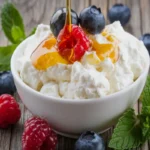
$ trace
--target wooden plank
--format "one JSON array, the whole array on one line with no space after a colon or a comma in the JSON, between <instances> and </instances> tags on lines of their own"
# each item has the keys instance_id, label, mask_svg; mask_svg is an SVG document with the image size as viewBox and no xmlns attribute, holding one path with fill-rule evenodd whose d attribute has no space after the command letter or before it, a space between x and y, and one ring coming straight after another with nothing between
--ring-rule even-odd
<instances>
[{"instance_id":1,"label":"wooden plank","mask_svg":"<svg viewBox=\"0 0 150 150\"><path fill-rule=\"evenodd\" d=\"M58 136L58 142L59 144L57 146L57 150L73 150L74 148L74 147L76 140L74 139L64 137L60 136Z\"/></svg>"},{"instance_id":2,"label":"wooden plank","mask_svg":"<svg viewBox=\"0 0 150 150\"><path fill-rule=\"evenodd\" d=\"M9 150L20 150L21 148L21 138L23 130L24 126L23 128L24 120L24 106L21 102L20 104L21 113L21 117L19 121L16 125L12 126L11 137L10 147Z\"/></svg>"},{"instance_id":3,"label":"wooden plank","mask_svg":"<svg viewBox=\"0 0 150 150\"><path fill-rule=\"evenodd\" d=\"M25 122L25 121L29 119L31 116L32 118L32 115L25 106L24 111L24 115L23 120L24 118L24 124Z\"/></svg>"},{"instance_id":4,"label":"wooden plank","mask_svg":"<svg viewBox=\"0 0 150 150\"><path fill-rule=\"evenodd\" d=\"M141 18L142 26L142 30L143 34L146 33L150 33L150 0L140 0L141 11L141 15L142 19Z\"/></svg>"},{"instance_id":5,"label":"wooden plank","mask_svg":"<svg viewBox=\"0 0 150 150\"><path fill-rule=\"evenodd\" d=\"M141 19L141 13L140 8L141 10L140 5L140 0L126 0L127 7L128 5L131 11L131 18L129 24L127 26L127 30L132 34L138 38L140 37L142 33L141 28L142 30Z\"/></svg>"},{"instance_id":6,"label":"wooden plank","mask_svg":"<svg viewBox=\"0 0 150 150\"><path fill-rule=\"evenodd\" d=\"M149 150L150 149L149 146L148 142L144 143L144 144L141 148L140 150Z\"/></svg>"},{"instance_id":7,"label":"wooden plank","mask_svg":"<svg viewBox=\"0 0 150 150\"><path fill-rule=\"evenodd\" d=\"M11 127L7 129L2 130L4 129L0 129L0 150L9 150L10 146L11 136Z\"/></svg>"},{"instance_id":8,"label":"wooden plank","mask_svg":"<svg viewBox=\"0 0 150 150\"><path fill-rule=\"evenodd\" d=\"M22 148L22 143L21 138L22 140L22 135L24 128L24 124L27 119L29 119L32 115L25 107L20 101L21 115L22 113L21 118L19 121L16 125L12 126L11 135L10 146L9 150L21 150ZM6 150L8 149L4 149L2 150Z\"/></svg>"},{"instance_id":9,"label":"wooden plank","mask_svg":"<svg viewBox=\"0 0 150 150\"><path fill-rule=\"evenodd\" d=\"M79 15L80 13L84 8L89 6L89 0L81 0L83 1L79 0L72 0L72 9L74 9Z\"/></svg>"},{"instance_id":10,"label":"wooden plank","mask_svg":"<svg viewBox=\"0 0 150 150\"><path fill-rule=\"evenodd\" d=\"M9 129L0 129L0 150L9 150L11 137L11 127L7 128ZM0 46L6 46L8 42L8 41L3 32L2 31L1 24L0 26ZM6 0L0 0L0 8L1 8L5 1Z\"/></svg>"},{"instance_id":11,"label":"wooden plank","mask_svg":"<svg viewBox=\"0 0 150 150\"><path fill-rule=\"evenodd\" d=\"M27 33L29 33L32 29L34 27L41 23L48 24L49 24L51 16L52 16L56 9L60 8L61 7L65 7L65 0L50 0L43 0L42 2L39 0L32 0L28 1L24 0L20 1L21 0L11 0L16 6L19 10L23 18L25 25ZM89 5L88 0L82 0L84 1L77 0L76 1L72 1L72 8L79 14L81 10Z\"/></svg>"},{"instance_id":12,"label":"wooden plank","mask_svg":"<svg viewBox=\"0 0 150 150\"><path fill-rule=\"evenodd\" d=\"M105 146L106 150L110 150L112 149L108 147L109 141L111 138L112 132L113 134L113 128L115 127L111 127L110 129L102 134L101 135L104 140L105 144Z\"/></svg>"},{"instance_id":13,"label":"wooden plank","mask_svg":"<svg viewBox=\"0 0 150 150\"><path fill-rule=\"evenodd\" d=\"M50 19L56 8L62 6L62 4L63 0L62 0L58 2L58 0L42 0L44 1L38 0L32 0L28 1L24 0L20 1L21 0L12 0L12 1L16 6L20 12L23 17L24 22L27 33L29 34L30 31L39 24L44 23L44 24L48 24L50 23Z\"/></svg>"},{"instance_id":14,"label":"wooden plank","mask_svg":"<svg viewBox=\"0 0 150 150\"><path fill-rule=\"evenodd\" d=\"M65 7L66 5L65 0L61 0L60 2L60 0L56 0L55 7L55 9L57 9L61 7ZM53 6L54 8L54 5Z\"/></svg>"}]
</instances>

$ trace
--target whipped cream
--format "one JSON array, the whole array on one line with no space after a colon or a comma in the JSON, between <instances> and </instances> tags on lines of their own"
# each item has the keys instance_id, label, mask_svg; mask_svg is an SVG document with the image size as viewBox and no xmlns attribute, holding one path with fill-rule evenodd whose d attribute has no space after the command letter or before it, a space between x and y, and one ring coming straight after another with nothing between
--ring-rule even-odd
<instances>
[{"instance_id":1,"label":"whipped cream","mask_svg":"<svg viewBox=\"0 0 150 150\"><path fill-rule=\"evenodd\" d=\"M51 32L49 26L45 25L39 25L35 34L27 39L25 45L21 47L22 55L17 61L17 69L21 79L28 85L32 88L44 94L45 95L69 99L84 99L97 98L105 96L121 90L125 88L131 84L141 75L145 68L148 62L147 54L146 49L143 43L130 34L124 31L122 27L119 22L115 22L115 23L108 25L105 30L109 33L115 36L119 41L119 58L116 63L112 63L111 59L107 58L103 61L100 60L95 51L86 52L82 58L80 62L75 62L72 64L67 65L63 64L57 64L51 67L44 71L40 71L35 68L32 64L30 57L32 53L36 48ZM98 34L93 37L100 43L110 43L102 34Z\"/></svg>"}]
</instances>

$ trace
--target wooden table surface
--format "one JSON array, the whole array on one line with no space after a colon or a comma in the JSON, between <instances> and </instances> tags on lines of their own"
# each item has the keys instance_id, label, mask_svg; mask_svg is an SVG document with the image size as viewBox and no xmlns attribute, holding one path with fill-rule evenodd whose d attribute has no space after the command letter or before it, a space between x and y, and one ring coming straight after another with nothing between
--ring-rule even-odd
<instances>
[{"instance_id":1,"label":"wooden table surface","mask_svg":"<svg viewBox=\"0 0 150 150\"><path fill-rule=\"evenodd\" d=\"M149 32L150 32L150 0L72 0L72 7L75 11L79 13L82 9L92 4L101 7L102 11L107 19L107 12L108 10L113 4L118 3L123 3L127 5L131 8L132 16L132 17L129 24L125 27L126 30L134 35L139 38L142 34ZM18 9L23 17L24 23L25 23L26 31L28 34L32 29L32 28L37 26L40 22L41 23L49 24L51 16L55 10L55 9L60 7L65 6L65 0L7 0L13 2ZM18 98L18 102L19 102L22 113L22 115L20 121L15 125L6 130L0 130L0 150L21 150L21 138L23 130L23 126L26 119L30 117L31 115ZM74 146L75 140L59 136L59 140L57 148L57 150L73 150ZM103 134L102 135L105 141L107 147L108 142L111 136L113 129L112 127L111 129ZM8 42L3 33L2 34L1 25L0 27L0 45L6 45L9 43ZM150 142L146 142L143 146L137 150L150 150ZM135 108L136 112L140 112L140 103L139 103L135 105ZM5 0L0 0L0 7L3 5ZM109 150L109 147L105 149ZM106 22L109 23L109 21Z\"/></svg>"}]
</instances>

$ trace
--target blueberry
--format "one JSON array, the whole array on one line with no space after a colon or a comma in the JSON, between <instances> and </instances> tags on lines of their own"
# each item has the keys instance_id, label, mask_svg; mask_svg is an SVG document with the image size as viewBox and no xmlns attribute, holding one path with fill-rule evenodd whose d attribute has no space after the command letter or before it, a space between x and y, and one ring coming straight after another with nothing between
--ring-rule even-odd
<instances>
[{"instance_id":1,"label":"blueberry","mask_svg":"<svg viewBox=\"0 0 150 150\"><path fill-rule=\"evenodd\" d=\"M81 135L77 141L75 145L75 150L105 150L104 142L102 138L97 134L92 131L87 131Z\"/></svg>"},{"instance_id":2,"label":"blueberry","mask_svg":"<svg viewBox=\"0 0 150 150\"><path fill-rule=\"evenodd\" d=\"M143 36L139 39L142 40L150 55L150 33L148 33L143 35L141 35Z\"/></svg>"},{"instance_id":3,"label":"blueberry","mask_svg":"<svg viewBox=\"0 0 150 150\"><path fill-rule=\"evenodd\" d=\"M104 16L101 12L101 9L96 7L97 6L92 5L94 6L91 6L82 10L79 17L81 27L89 33L92 34L97 34L99 33L104 29L105 25L105 20Z\"/></svg>"},{"instance_id":4,"label":"blueberry","mask_svg":"<svg viewBox=\"0 0 150 150\"><path fill-rule=\"evenodd\" d=\"M125 5L121 4L117 4L113 5L112 9L111 7L108 13L108 17L111 23L113 23L115 21L120 21L121 25L124 26L128 23L131 17L131 12L129 7Z\"/></svg>"},{"instance_id":5,"label":"blueberry","mask_svg":"<svg viewBox=\"0 0 150 150\"><path fill-rule=\"evenodd\" d=\"M63 27L64 27L66 18L66 8L64 7L60 8L53 14L53 15L50 22L50 26L51 30L56 38ZM79 23L79 19L77 13L73 10L71 10L72 22L72 24L78 25Z\"/></svg>"},{"instance_id":6,"label":"blueberry","mask_svg":"<svg viewBox=\"0 0 150 150\"><path fill-rule=\"evenodd\" d=\"M3 94L12 94L13 95L16 91L16 89L12 75L13 74L9 71L5 71L7 72L0 72L0 95Z\"/></svg>"}]
</instances>

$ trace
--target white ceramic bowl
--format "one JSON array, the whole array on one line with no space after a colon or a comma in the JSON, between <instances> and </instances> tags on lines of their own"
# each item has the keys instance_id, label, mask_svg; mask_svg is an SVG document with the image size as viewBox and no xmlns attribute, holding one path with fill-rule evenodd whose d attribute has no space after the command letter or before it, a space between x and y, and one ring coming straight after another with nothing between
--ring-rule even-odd
<instances>
[{"instance_id":1,"label":"white ceramic bowl","mask_svg":"<svg viewBox=\"0 0 150 150\"><path fill-rule=\"evenodd\" d=\"M55 130L62 134L69 135L69 136L73 135L77 135L86 130L93 130L97 132L101 132L115 124L117 120L127 108L133 106L138 99L144 87L149 68L149 63L143 73L133 84L123 90L108 96L102 98L96 99L81 100L63 99L46 96L34 90L25 84L20 78L17 71L15 63L17 59L20 55L20 48L17 48L12 57L11 64L11 68L15 83L19 94L25 106L35 115L45 118L51 125Z\"/></svg>"}]
</instances>

